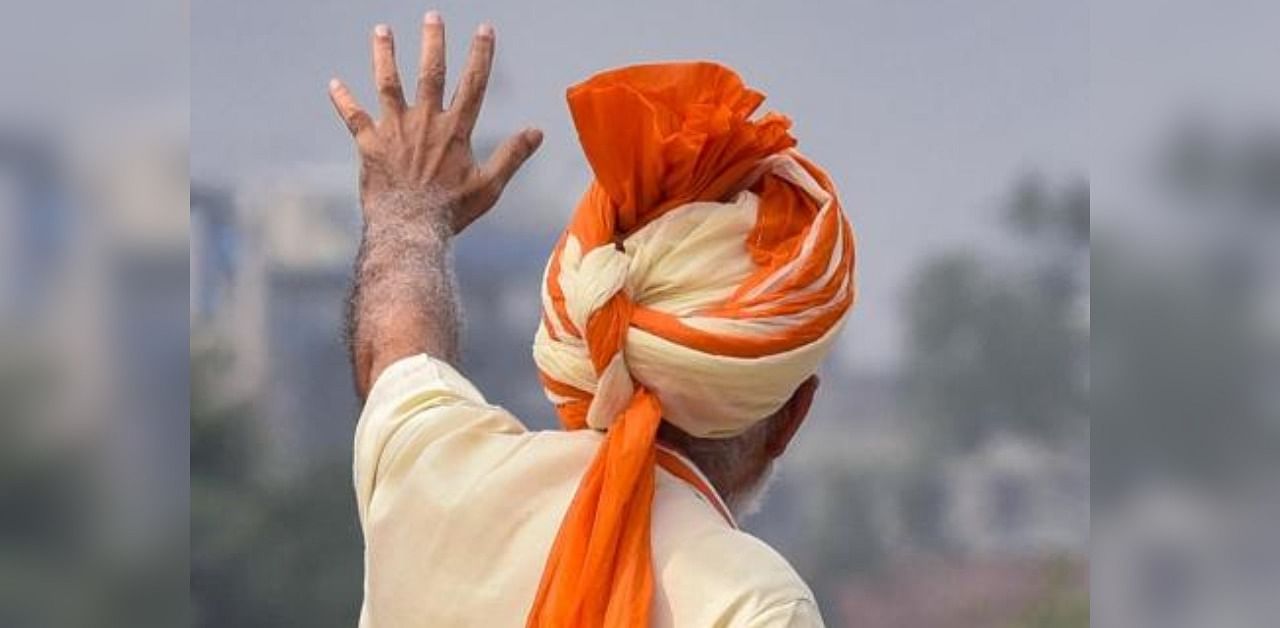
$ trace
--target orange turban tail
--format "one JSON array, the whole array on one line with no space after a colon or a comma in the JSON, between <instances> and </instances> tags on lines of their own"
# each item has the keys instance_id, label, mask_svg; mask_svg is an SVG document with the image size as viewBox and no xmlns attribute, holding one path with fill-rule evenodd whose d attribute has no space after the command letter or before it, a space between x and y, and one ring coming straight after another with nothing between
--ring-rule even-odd
<instances>
[{"instance_id":1,"label":"orange turban tail","mask_svg":"<svg viewBox=\"0 0 1280 628\"><path fill-rule=\"evenodd\" d=\"M799 383L816 369L854 298L854 239L827 174L796 152L788 118L773 112L751 120L765 96L746 87L733 71L711 62L638 65L601 73L568 90L568 104L594 177L548 264L543 291L544 312L534 350L543 383L566 429L591 428L607 432L569 507L552 548L527 623L529 627L648 626L653 587L650 540L651 513L655 486L656 432L663 417L696 436L731 437L777 410Z\"/></svg>"}]
</instances>

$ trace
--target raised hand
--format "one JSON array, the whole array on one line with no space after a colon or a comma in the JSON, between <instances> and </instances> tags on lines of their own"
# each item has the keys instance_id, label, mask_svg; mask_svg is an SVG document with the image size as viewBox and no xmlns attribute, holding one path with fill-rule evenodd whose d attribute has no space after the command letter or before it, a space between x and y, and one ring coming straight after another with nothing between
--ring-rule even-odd
<instances>
[{"instance_id":1,"label":"raised hand","mask_svg":"<svg viewBox=\"0 0 1280 628\"><path fill-rule=\"evenodd\" d=\"M414 104L407 104L395 60L393 35L387 25L377 25L372 36L373 68L380 109L377 121L359 106L347 86L335 78L330 82L329 91L333 104L355 139L361 163L360 196L366 222L389 218L442 222L456 234L491 208L496 202L508 181L541 144L542 132L530 127L511 136L481 165L475 161L470 138L480 111L492 66L496 38L492 26L482 23L473 37L467 64L447 109L442 105L446 74L444 22L435 10L423 18L421 56Z\"/></svg>"}]
</instances>

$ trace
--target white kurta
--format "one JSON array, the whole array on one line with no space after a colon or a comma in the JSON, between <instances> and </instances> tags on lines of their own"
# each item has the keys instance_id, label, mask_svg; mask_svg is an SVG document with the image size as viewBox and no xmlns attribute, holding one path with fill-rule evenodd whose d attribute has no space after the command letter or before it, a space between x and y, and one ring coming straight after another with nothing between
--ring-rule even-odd
<instances>
[{"instance_id":1,"label":"white kurta","mask_svg":"<svg viewBox=\"0 0 1280 628\"><path fill-rule=\"evenodd\" d=\"M503 408L493 406L460 374L442 361L420 355L401 360L385 370L373 387L355 433L354 472L359 515L365 541L365 598L360 621L361 628L480 626L484 627L523 626L536 592L549 549L581 477L596 452L601 435L590 430L531 432ZM811 592L785 560L764 543L730 525L699 491L659 467L653 512L652 547L655 583L652 618L654 626L703 627L740 626L799 627L823 625Z\"/></svg>"}]
</instances>

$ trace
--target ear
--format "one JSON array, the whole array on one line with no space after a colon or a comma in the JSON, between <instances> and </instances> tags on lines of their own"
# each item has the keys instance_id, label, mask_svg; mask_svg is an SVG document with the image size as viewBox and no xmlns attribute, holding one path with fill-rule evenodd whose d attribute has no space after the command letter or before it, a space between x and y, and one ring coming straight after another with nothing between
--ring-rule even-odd
<instances>
[{"instance_id":1,"label":"ear","mask_svg":"<svg viewBox=\"0 0 1280 628\"><path fill-rule=\"evenodd\" d=\"M791 397L779 411L777 428L769 437L766 443L766 453L772 459L781 456L808 414L817 389L819 384L819 377L815 374L806 379L795 391Z\"/></svg>"}]
</instances>

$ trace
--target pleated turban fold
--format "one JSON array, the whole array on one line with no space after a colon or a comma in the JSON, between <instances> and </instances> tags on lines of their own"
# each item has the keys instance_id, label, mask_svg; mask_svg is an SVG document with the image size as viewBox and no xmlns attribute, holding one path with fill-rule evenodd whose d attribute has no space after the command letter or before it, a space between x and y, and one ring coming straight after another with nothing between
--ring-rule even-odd
<instances>
[{"instance_id":1,"label":"pleated turban fold","mask_svg":"<svg viewBox=\"0 0 1280 628\"><path fill-rule=\"evenodd\" d=\"M773 112L753 117L765 96L745 86L737 74L718 63L697 62L632 66L604 72L568 89L568 105L594 177L548 261L543 282L543 314L532 349L541 380L566 429L593 429L606 432L599 451L583 477L552 548L527 624L532 627L647 626L653 583L650 549L650 516L655 485L656 431L663 418L696 437L734 437L779 409L826 355L854 298L855 239L827 173L795 151L788 118Z\"/></svg>"}]
</instances>

